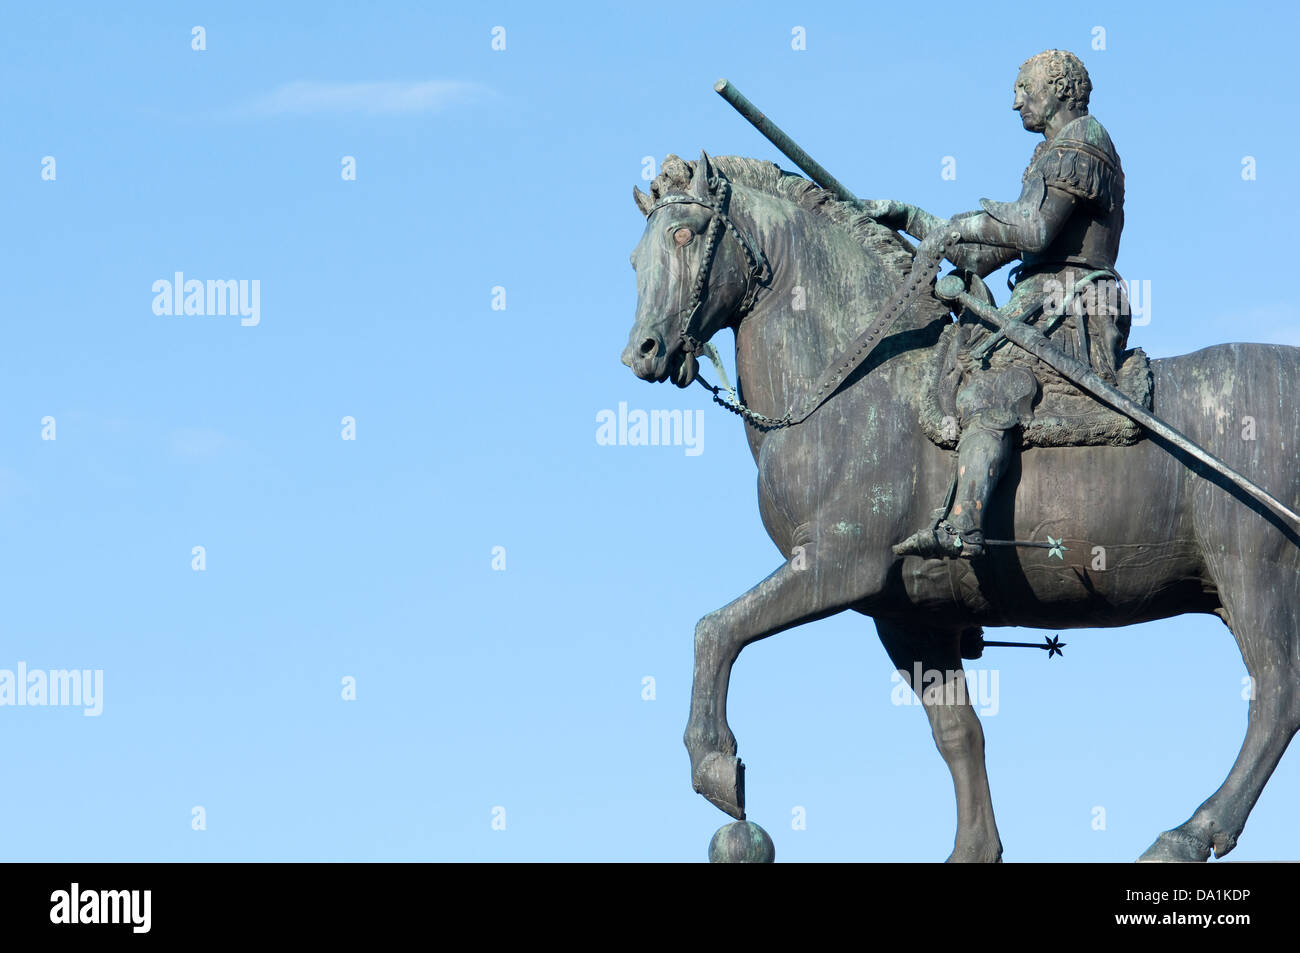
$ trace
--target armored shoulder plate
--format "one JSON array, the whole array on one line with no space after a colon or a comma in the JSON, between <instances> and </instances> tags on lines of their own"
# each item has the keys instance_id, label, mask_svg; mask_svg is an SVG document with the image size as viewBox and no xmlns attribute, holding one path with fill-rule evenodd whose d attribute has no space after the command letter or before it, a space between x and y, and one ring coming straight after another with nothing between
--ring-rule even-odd
<instances>
[{"instance_id":1,"label":"armored shoulder plate","mask_svg":"<svg viewBox=\"0 0 1300 953\"><path fill-rule=\"evenodd\" d=\"M1060 189L1085 202L1095 205L1104 213L1123 205L1124 181L1119 158L1104 128L1089 114L1073 121L1037 155L1029 170L1041 175L1047 186Z\"/></svg>"}]
</instances>

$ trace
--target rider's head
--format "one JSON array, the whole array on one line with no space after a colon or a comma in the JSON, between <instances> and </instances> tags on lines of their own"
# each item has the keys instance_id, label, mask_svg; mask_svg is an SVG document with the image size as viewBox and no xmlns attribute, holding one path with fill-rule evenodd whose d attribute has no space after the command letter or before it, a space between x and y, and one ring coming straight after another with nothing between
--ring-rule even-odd
<instances>
[{"instance_id":1,"label":"rider's head","mask_svg":"<svg viewBox=\"0 0 1300 953\"><path fill-rule=\"evenodd\" d=\"M1081 61L1071 52L1059 50L1047 50L1032 57L1021 66L1015 83L1013 108L1020 113L1024 127L1029 131L1044 132L1052 118L1063 109L1073 113L1086 113L1092 85L1088 74Z\"/></svg>"}]
</instances>

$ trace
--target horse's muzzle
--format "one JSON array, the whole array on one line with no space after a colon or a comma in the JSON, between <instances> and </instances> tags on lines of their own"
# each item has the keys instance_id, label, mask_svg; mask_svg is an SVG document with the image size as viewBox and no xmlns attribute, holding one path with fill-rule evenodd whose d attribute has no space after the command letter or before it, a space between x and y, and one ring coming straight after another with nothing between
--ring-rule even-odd
<instances>
[{"instance_id":1,"label":"horse's muzzle","mask_svg":"<svg viewBox=\"0 0 1300 953\"><path fill-rule=\"evenodd\" d=\"M661 382L669 377L669 363L663 341L658 335L647 335L638 340L634 338L622 352L621 362L632 369L641 379L653 382Z\"/></svg>"}]
</instances>

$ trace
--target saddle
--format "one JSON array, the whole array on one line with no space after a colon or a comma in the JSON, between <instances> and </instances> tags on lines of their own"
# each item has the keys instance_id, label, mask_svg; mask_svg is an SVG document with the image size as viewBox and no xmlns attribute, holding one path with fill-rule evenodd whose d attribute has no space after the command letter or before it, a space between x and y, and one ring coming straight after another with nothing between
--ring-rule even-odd
<instances>
[{"instance_id":1,"label":"saddle","mask_svg":"<svg viewBox=\"0 0 1300 953\"><path fill-rule=\"evenodd\" d=\"M1118 413L1038 361L1033 361L1034 376L1038 381L1037 392L1017 407L1021 447L1128 446L1141 440L1146 430L1123 414ZM960 433L956 396L967 374L959 357L962 327L954 323L945 327L932 352L922 386L920 420L921 429L934 444L945 449L956 448ZM1153 408L1153 382L1149 358L1140 347L1123 351L1117 366L1117 388L1149 411Z\"/></svg>"}]
</instances>

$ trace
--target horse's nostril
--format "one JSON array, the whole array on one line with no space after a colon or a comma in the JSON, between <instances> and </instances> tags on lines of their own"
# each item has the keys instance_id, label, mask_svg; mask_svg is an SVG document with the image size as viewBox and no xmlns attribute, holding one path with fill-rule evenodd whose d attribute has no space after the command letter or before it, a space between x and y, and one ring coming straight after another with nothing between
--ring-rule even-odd
<instances>
[{"instance_id":1,"label":"horse's nostril","mask_svg":"<svg viewBox=\"0 0 1300 953\"><path fill-rule=\"evenodd\" d=\"M658 345L656 339L646 339L642 344L640 348L640 352L642 356L651 356L657 349Z\"/></svg>"}]
</instances>

